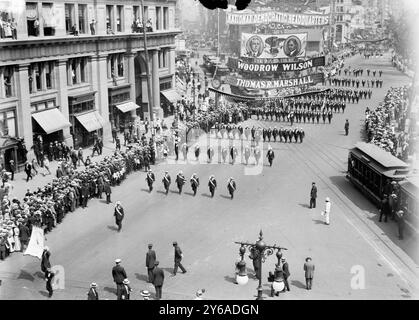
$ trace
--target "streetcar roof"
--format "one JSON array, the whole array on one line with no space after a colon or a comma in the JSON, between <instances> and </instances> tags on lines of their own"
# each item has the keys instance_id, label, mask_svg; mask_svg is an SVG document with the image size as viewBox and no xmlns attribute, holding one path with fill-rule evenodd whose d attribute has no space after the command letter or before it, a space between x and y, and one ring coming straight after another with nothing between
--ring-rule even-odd
<instances>
[{"instance_id":1,"label":"streetcar roof","mask_svg":"<svg viewBox=\"0 0 419 320\"><path fill-rule=\"evenodd\" d=\"M400 183L401 188L403 189L415 197L418 197L419 181L419 176L416 176L412 177L406 178L406 180Z\"/></svg>"},{"instance_id":2,"label":"streetcar roof","mask_svg":"<svg viewBox=\"0 0 419 320\"><path fill-rule=\"evenodd\" d=\"M386 169L396 168L397 169L407 169L410 167L406 163L402 161L388 152L373 144L369 143L362 142L358 142L355 146L351 151L356 151L357 148L365 156L378 163Z\"/></svg>"}]
</instances>

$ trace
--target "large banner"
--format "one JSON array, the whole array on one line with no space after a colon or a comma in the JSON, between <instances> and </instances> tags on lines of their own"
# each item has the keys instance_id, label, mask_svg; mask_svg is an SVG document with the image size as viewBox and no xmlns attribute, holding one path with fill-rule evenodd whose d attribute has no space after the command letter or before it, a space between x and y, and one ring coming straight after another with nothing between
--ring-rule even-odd
<instances>
[{"instance_id":1,"label":"large banner","mask_svg":"<svg viewBox=\"0 0 419 320\"><path fill-rule=\"evenodd\" d=\"M253 61L257 59L245 58L240 59L229 57L227 63L228 67L234 70L245 73L259 73L264 72L270 75L274 75L278 77L284 72L291 71L301 71L306 70L313 67L324 66L325 64L325 56L318 57L294 62L287 62L259 63Z\"/></svg>"},{"instance_id":2,"label":"large banner","mask_svg":"<svg viewBox=\"0 0 419 320\"><path fill-rule=\"evenodd\" d=\"M296 78L286 79L265 80L253 79L245 79L232 76L226 76L225 83L235 86L250 89L259 89L266 90L292 87L308 85L314 85L318 83L322 83L324 81L324 77L323 73L317 73Z\"/></svg>"},{"instance_id":3,"label":"large banner","mask_svg":"<svg viewBox=\"0 0 419 320\"><path fill-rule=\"evenodd\" d=\"M241 50L241 57L258 58L265 58L269 59L280 58L285 58L304 57L306 53L307 33L290 34L274 35L256 34L242 33Z\"/></svg>"},{"instance_id":4,"label":"large banner","mask_svg":"<svg viewBox=\"0 0 419 320\"><path fill-rule=\"evenodd\" d=\"M31 255L40 259L41 259L44 248L44 230L36 226L33 226L29 243L24 255Z\"/></svg>"},{"instance_id":5,"label":"large banner","mask_svg":"<svg viewBox=\"0 0 419 320\"><path fill-rule=\"evenodd\" d=\"M257 13L236 13L238 12L231 13L227 13L226 22L227 24L238 25L248 25L266 23L270 23L272 22L286 24L302 26L321 26L328 25L330 21L329 15L319 14L310 14L288 13L283 12L267 11L269 12Z\"/></svg>"}]
</instances>

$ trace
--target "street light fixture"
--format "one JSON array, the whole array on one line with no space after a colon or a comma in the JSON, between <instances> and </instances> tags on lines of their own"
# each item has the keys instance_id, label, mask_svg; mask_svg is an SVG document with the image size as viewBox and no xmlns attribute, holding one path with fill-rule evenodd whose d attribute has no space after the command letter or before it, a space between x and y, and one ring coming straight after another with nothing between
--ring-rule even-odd
<instances>
[{"instance_id":1,"label":"street light fixture","mask_svg":"<svg viewBox=\"0 0 419 320\"><path fill-rule=\"evenodd\" d=\"M245 272L245 264L243 258L246 248L255 253L253 259L258 259L258 264L260 269L258 273L259 283L257 290L258 292L256 300L263 300L262 293L262 265L265 261L267 257L273 254L276 249L277 251L276 256L278 260L278 264L279 266L282 256L282 250L287 250L287 248L281 247L275 244L272 246L266 244L263 240L263 235L262 230L260 230L259 237L258 241L256 243L244 242L239 242L235 241L234 243L241 245L240 250L240 254L242 258L242 261L238 262L239 274L242 277ZM242 266L244 262L244 267ZM245 279L239 279L244 280Z\"/></svg>"}]
</instances>

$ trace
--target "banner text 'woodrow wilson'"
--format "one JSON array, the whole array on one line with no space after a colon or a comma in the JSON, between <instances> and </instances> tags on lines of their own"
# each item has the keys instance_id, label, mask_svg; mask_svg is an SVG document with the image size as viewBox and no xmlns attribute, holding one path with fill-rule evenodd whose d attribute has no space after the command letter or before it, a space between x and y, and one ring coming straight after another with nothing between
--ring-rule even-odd
<instances>
[{"instance_id":1,"label":"banner text 'woodrow wilson'","mask_svg":"<svg viewBox=\"0 0 419 320\"><path fill-rule=\"evenodd\" d=\"M274 75L280 77L281 73L290 71L292 72L297 71L301 71L309 69L313 67L324 66L325 64L325 57L323 56L294 62L270 63L255 63L252 61L256 59L244 58L239 59L230 57L229 56L227 66L232 69L236 71L247 73L260 73L264 72L268 75Z\"/></svg>"}]
</instances>

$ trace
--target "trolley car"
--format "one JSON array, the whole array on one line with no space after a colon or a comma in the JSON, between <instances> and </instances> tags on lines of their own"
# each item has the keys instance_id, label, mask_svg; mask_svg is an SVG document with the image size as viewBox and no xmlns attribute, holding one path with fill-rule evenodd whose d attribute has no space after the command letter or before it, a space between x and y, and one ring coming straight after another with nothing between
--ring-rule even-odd
<instances>
[{"instance_id":1,"label":"trolley car","mask_svg":"<svg viewBox=\"0 0 419 320\"><path fill-rule=\"evenodd\" d=\"M348 158L348 167L347 178L363 193L379 206L384 194L388 193L392 182L400 182L405 179L409 171L409 166L405 163L384 150L373 144L362 142L358 142L354 148L350 150Z\"/></svg>"}]
</instances>

